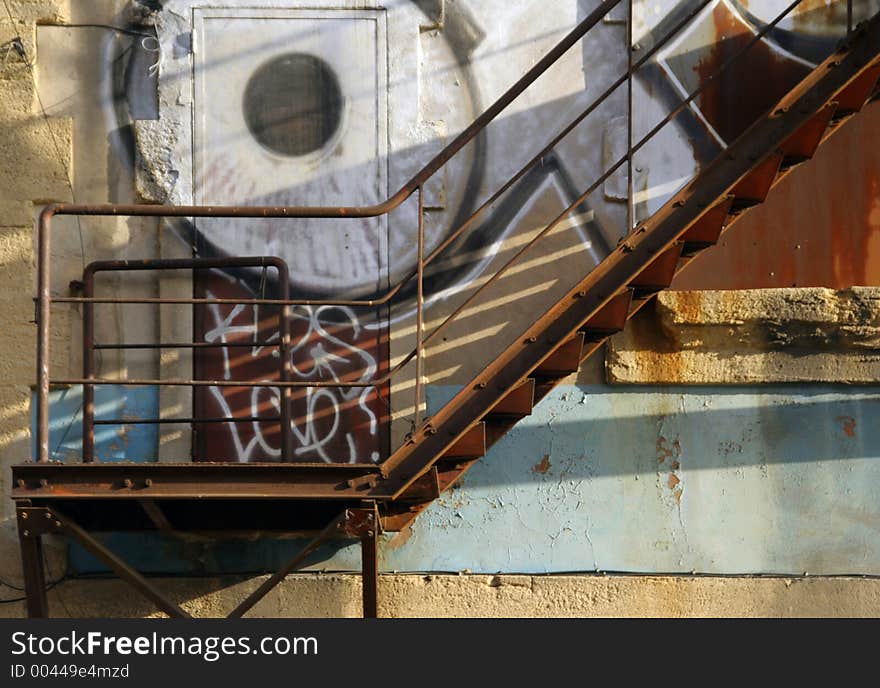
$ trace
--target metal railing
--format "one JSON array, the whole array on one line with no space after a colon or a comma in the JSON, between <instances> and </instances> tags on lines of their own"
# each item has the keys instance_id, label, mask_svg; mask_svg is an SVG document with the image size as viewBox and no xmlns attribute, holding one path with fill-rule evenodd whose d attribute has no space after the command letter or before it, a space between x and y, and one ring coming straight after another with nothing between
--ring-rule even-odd
<instances>
[{"instance_id":1,"label":"metal railing","mask_svg":"<svg viewBox=\"0 0 880 688\"><path fill-rule=\"evenodd\" d=\"M793 1L656 124L645 136L633 143L633 75L714 0L699 1L663 36L635 60L632 47L632 0L628 1L627 69L568 125L431 251L425 252L425 185L449 162L565 54L623 0L605 0L491 106L383 204L356 207L89 205L57 204L46 207L38 220L38 331L37 462L50 462L49 431L50 386L54 385L83 386L83 462L94 461L94 425L114 424L107 420L94 421L94 390L99 385L279 388L282 397L279 416L125 420L125 424L208 423L255 421L277 421L281 426L282 458L292 458L290 391L296 388L377 388L387 384L415 359L414 414L416 426L423 400L423 359L425 352L475 300L515 266L522 256L558 227L568 215L582 205L593 192L625 164L628 170L627 233L633 229L633 156L737 60L795 10L802 0ZM290 297L286 263L276 257L98 262L86 268L84 296L53 297L50 265L52 218L59 215L201 218L326 218L345 219L378 217L391 213L414 195L418 196L417 266L378 299L301 299ZM424 321L426 267L476 224L483 214L532 170L610 96L624 84L627 90L628 126L627 152L610 166L579 197L533 237L427 334ZM255 345L251 343L162 342L154 344L94 344L94 304L248 305L281 307L279 381L247 381L180 379L109 379L96 377L94 351L104 349L216 348ZM290 376L290 306L326 306L377 307L389 304L415 279L416 285L416 346L383 376L371 380L295 381ZM279 272L280 298L227 299L219 298L137 298L94 295L94 274L103 271L253 267L274 267ZM50 313L53 304L82 304L84 361L82 378L52 379L49 371ZM852 0L847 1L847 36L853 31Z\"/></svg>"}]
</instances>

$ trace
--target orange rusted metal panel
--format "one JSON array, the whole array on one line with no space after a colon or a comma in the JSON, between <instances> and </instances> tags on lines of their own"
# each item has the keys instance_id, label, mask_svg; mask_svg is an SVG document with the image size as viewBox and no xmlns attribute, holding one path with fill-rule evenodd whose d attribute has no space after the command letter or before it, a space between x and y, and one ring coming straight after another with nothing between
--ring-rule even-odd
<instances>
[{"instance_id":1,"label":"orange rusted metal panel","mask_svg":"<svg viewBox=\"0 0 880 688\"><path fill-rule=\"evenodd\" d=\"M671 287L678 290L795 287L826 287L842 289L852 286L880 286L880 105L871 104L820 147L810 164L798 167L773 189L765 203L738 220L722 237L719 243L677 276Z\"/></svg>"},{"instance_id":2,"label":"orange rusted metal panel","mask_svg":"<svg viewBox=\"0 0 880 688\"><path fill-rule=\"evenodd\" d=\"M736 184L731 193L736 198L734 206L741 204L751 205L763 202L771 189L778 173L783 159L782 153L775 153L768 157Z\"/></svg>"},{"instance_id":3,"label":"orange rusted metal panel","mask_svg":"<svg viewBox=\"0 0 880 688\"><path fill-rule=\"evenodd\" d=\"M872 94L880 76L880 63L871 68L857 78L845 89L837 96L838 107L839 113L843 114L860 111Z\"/></svg>"}]
</instances>

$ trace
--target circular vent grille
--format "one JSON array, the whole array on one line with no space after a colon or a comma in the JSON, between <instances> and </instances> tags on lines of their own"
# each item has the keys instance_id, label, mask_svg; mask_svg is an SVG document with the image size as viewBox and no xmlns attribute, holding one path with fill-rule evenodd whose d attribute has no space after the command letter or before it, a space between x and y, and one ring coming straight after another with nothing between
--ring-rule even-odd
<instances>
[{"instance_id":1,"label":"circular vent grille","mask_svg":"<svg viewBox=\"0 0 880 688\"><path fill-rule=\"evenodd\" d=\"M261 65L250 78L245 90L243 103L244 117L250 132L261 145L276 153L287 156L301 156L320 150L329 142L340 125L343 100L338 81L331 67L318 57L300 53L293 53L277 57Z\"/></svg>"}]
</instances>

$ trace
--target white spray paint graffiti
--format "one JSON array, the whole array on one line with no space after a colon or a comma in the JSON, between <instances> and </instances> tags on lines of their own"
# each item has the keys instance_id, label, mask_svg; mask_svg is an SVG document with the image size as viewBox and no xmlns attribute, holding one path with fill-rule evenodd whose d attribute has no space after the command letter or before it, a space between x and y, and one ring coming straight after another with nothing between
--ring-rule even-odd
<instances>
[{"instance_id":1,"label":"white spray paint graffiti","mask_svg":"<svg viewBox=\"0 0 880 688\"><path fill-rule=\"evenodd\" d=\"M291 346L291 368L296 381L338 381L352 377L341 373L344 368L350 369L354 364L359 373L357 383L371 382L377 376L378 362L370 352L354 344L363 328L355 312L348 307L326 306L315 308L308 306L294 306L292 310L292 321L305 326L305 331ZM367 403L374 388L346 387L307 388L305 392L305 412L301 422L292 421L291 430L296 440L295 458L302 460L320 460L326 462L377 462L381 457L376 449L359 447L354 434L344 428L351 425L341 423L343 408L352 408L351 402L357 400L357 409L368 423L370 435L376 439L379 425L376 415ZM213 327L205 332L204 340L209 343L241 342L244 336L260 344L278 342L278 332L261 339L259 307L236 305L224 316L219 305L213 304L208 309L213 320ZM242 438L237 423L228 424L236 457L240 462L254 461L256 453L275 459L280 458L280 449L266 439L262 422L253 421L251 425L254 435L247 443ZM257 418L267 402L276 413L280 413L280 394L278 388L267 387L252 388L250 396L250 415ZM212 387L208 391L224 416L234 415L222 388ZM346 444L348 457L333 456L328 450L328 445L339 440L340 433ZM227 347L222 350L224 380L233 380L233 367ZM330 322L337 326L341 321L352 334L352 342L328 331ZM316 423L320 407L332 419L329 428ZM264 352L264 346L256 345L249 350L250 357L257 358ZM209 298L219 298L210 290L205 294ZM272 355L276 360L279 355L277 348ZM268 377L258 381L271 382Z\"/></svg>"}]
</instances>

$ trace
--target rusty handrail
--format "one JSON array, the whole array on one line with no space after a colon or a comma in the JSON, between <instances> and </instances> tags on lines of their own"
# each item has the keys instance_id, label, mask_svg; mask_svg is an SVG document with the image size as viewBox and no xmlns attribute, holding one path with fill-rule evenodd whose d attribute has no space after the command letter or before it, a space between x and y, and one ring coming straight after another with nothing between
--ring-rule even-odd
<instances>
[{"instance_id":1,"label":"rusty handrail","mask_svg":"<svg viewBox=\"0 0 880 688\"><path fill-rule=\"evenodd\" d=\"M168 206L99 204L95 205L69 204L52 204L43 209L38 219L38 320L39 326L37 360L38 385L37 422L37 444L38 462L50 461L49 442L50 338L48 325L51 315L51 280L48 270L50 255L51 218L56 215L172 217L279 218L366 218L387 214L402 204L464 147L474 139L503 111L553 65L611 10L623 0L605 0L555 46L464 131L430 161L396 193L381 204L361 207L316 207Z\"/></svg>"},{"instance_id":2,"label":"rusty handrail","mask_svg":"<svg viewBox=\"0 0 880 688\"><path fill-rule=\"evenodd\" d=\"M289 380L246 382L175 380L100 380L87 376L81 379L57 380L56 384L81 384L89 387L105 384L183 386L239 386L280 388L283 398L295 387L377 387L386 383L415 358L420 368L423 349L488 287L495 282L527 251L551 231L624 163L632 164L632 156L650 140L734 62L803 1L795 0L722 65L634 146L630 137L627 153L603 174L571 205L529 242L426 337L422 337L423 282L425 265L431 262L538 161L564 138L618 87L632 78L632 74L712 1L704 0L689 11L686 16L637 61L629 59L627 71L539 153L430 254L424 256L423 219L423 184L479 133L598 22L609 11L619 4L621 0L608 0L587 17L485 112L395 194L381 204L373 206L330 208L313 207L102 205L55 204L44 209L39 222L40 266L39 274L40 344L38 348L39 397L38 410L39 461L48 460L48 391L50 382L48 372L48 317L51 303L151 303L180 303L193 304L224 303L285 306L296 305L337 305L374 306L386 303L413 277L419 277L419 300L416 348L383 377L368 382L337 380L330 382L295 382ZM50 297L47 269L49 250L50 219L55 215L263 218L352 218L373 217L387 213L398 207L415 192L420 193L419 212L419 252L417 268L380 299L343 301L274 299L106 299L91 297ZM416 384L416 420L420 401L420 384Z\"/></svg>"},{"instance_id":3,"label":"rusty handrail","mask_svg":"<svg viewBox=\"0 0 880 688\"><path fill-rule=\"evenodd\" d=\"M387 214L401 205L462 149L473 140L502 112L552 66L622 0L605 0L572 30L486 110L395 193L382 203L368 206L333 207L257 206L223 206L209 205L177 206L94 204L96 205L55 204L48 207L54 215L194 217L251 218L370 218Z\"/></svg>"},{"instance_id":4,"label":"rusty handrail","mask_svg":"<svg viewBox=\"0 0 880 688\"><path fill-rule=\"evenodd\" d=\"M671 29L636 61L630 63L628 71L618 78L539 152L493 194L424 258L424 265L432 263L442 252L474 225L477 220L524 176L537 165L563 140L607 99L615 90L625 83L630 75L640 68L664 46L675 35L714 0L701 0L678 21ZM286 303L277 299L241 299L155 298L108 298L88 299L81 297L53 297L53 303L106 303L190 305L279 305ZM387 304L419 273L417 267L378 299L340 300L299 299L287 302L289 305L312 306L328 306L375 307ZM150 206L146 208L178 208L183 206ZM117 209L128 208L133 206L112 206ZM127 214L119 211L119 215Z\"/></svg>"}]
</instances>

